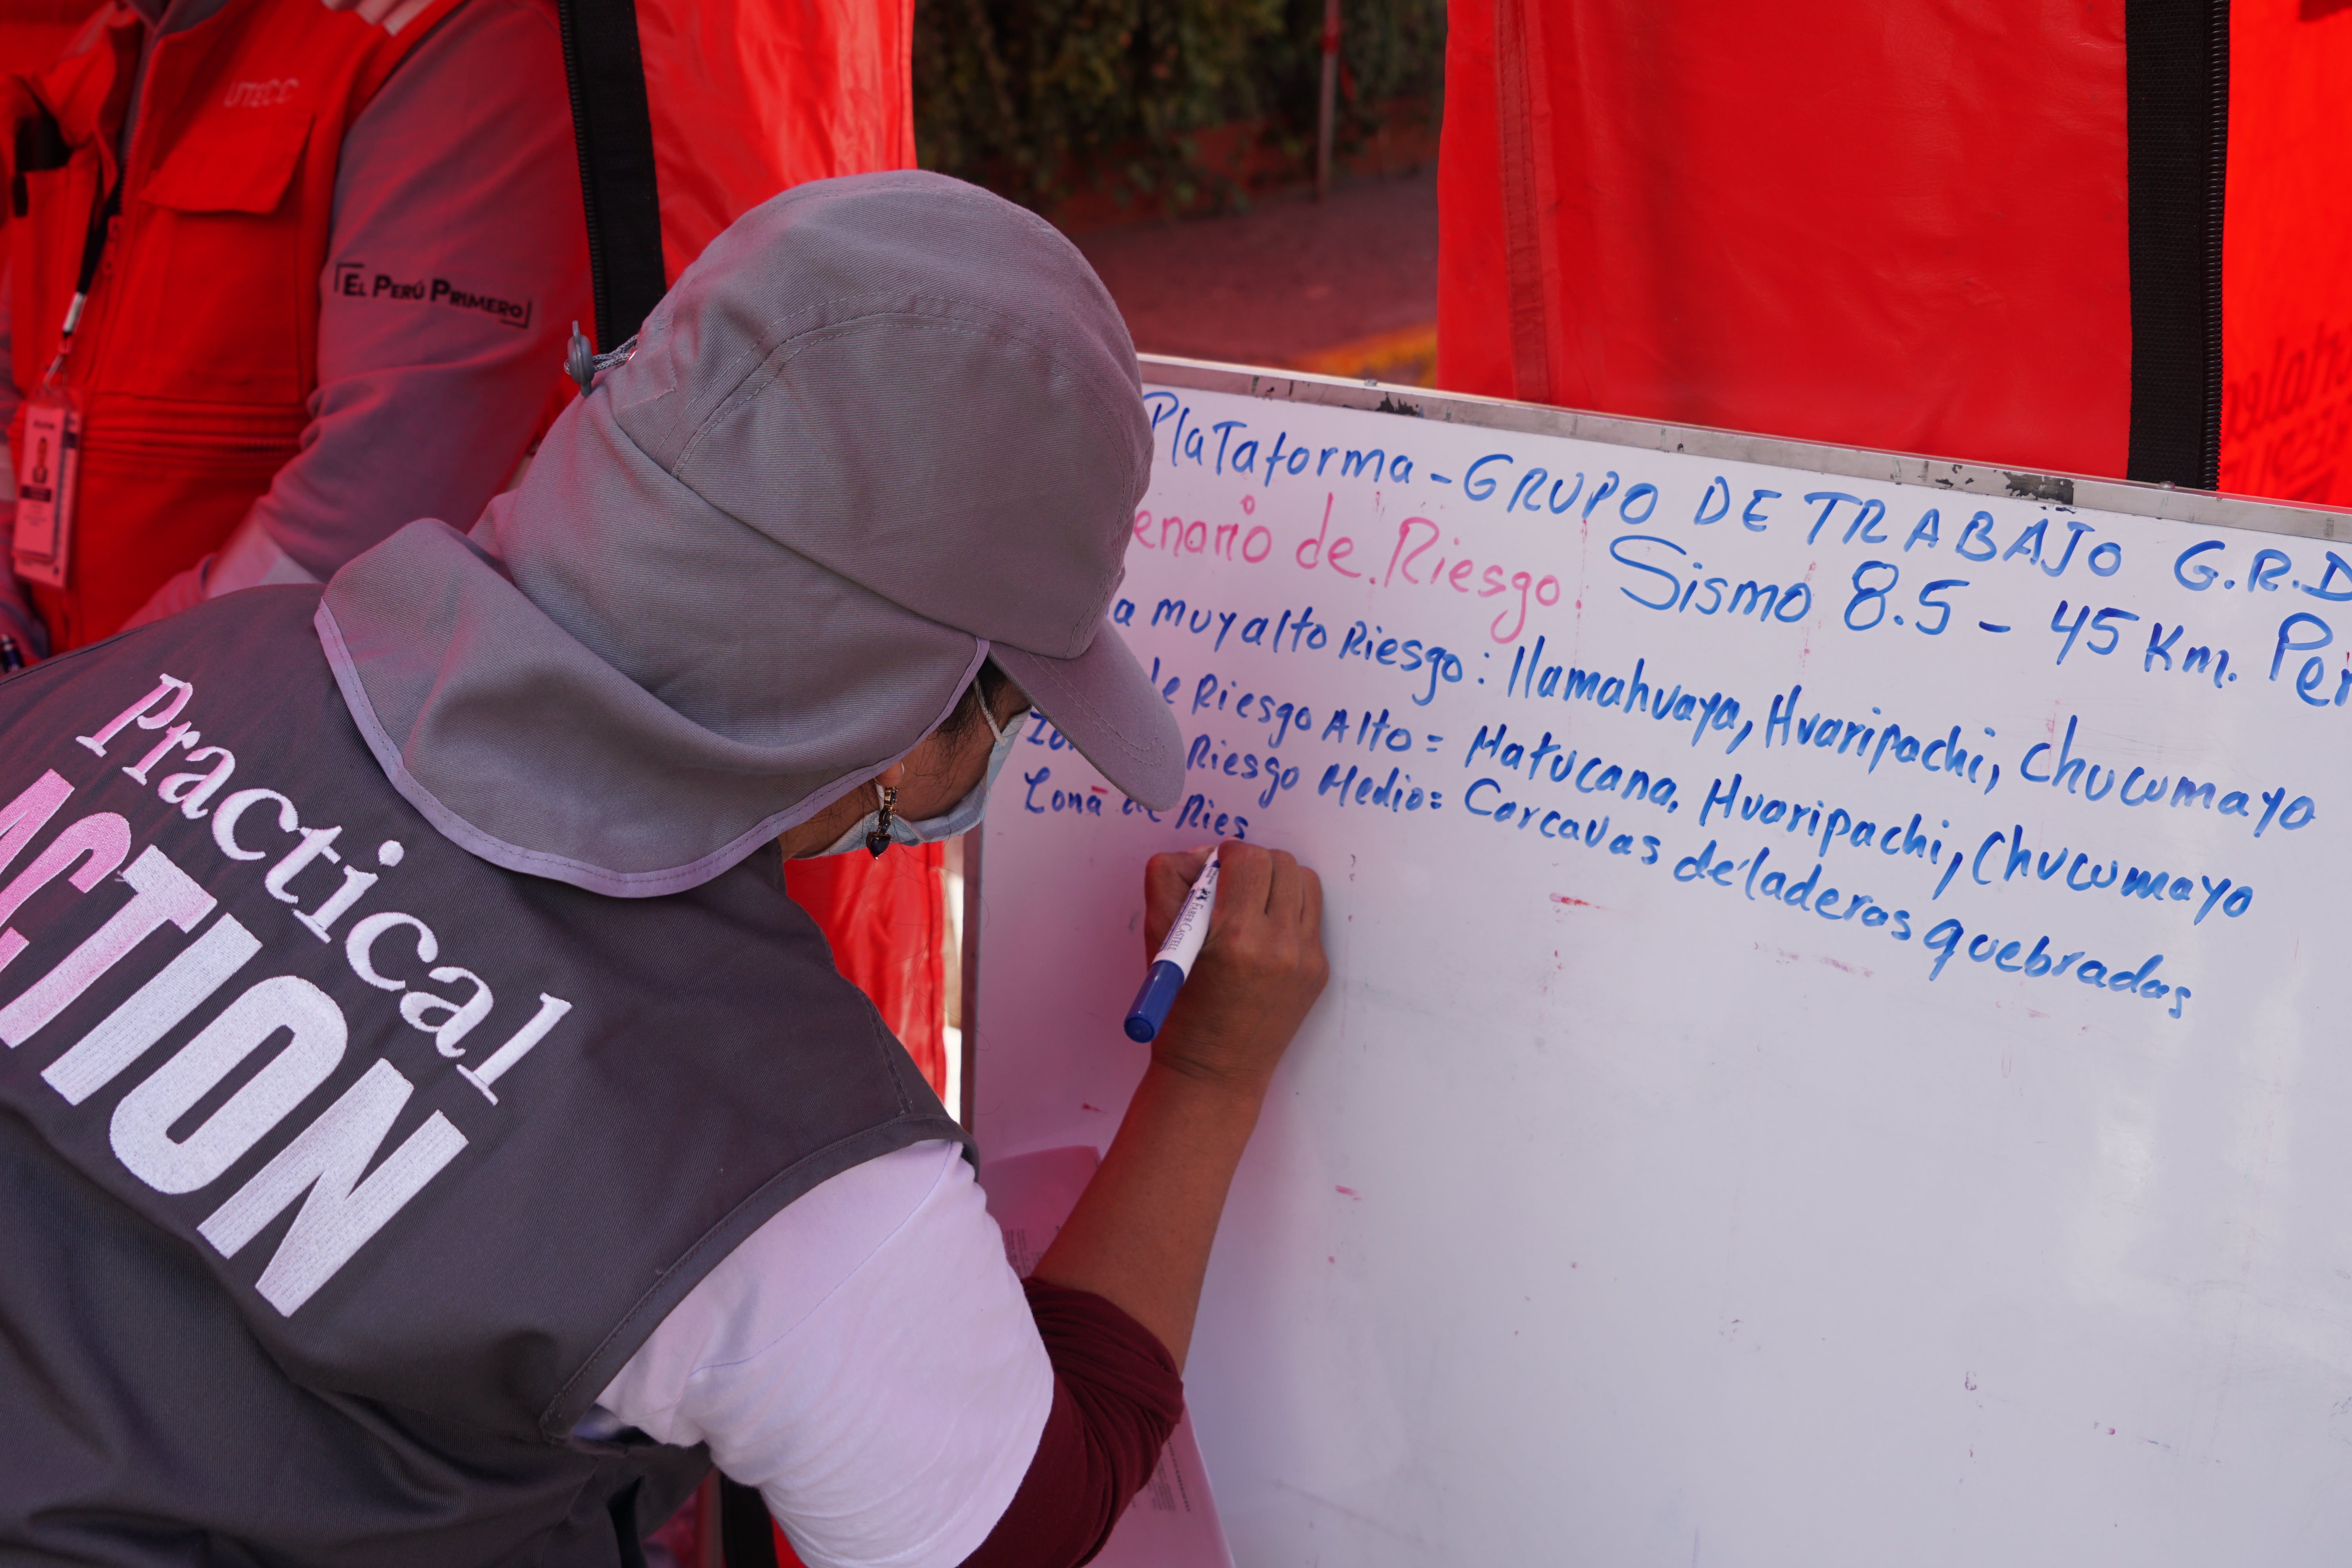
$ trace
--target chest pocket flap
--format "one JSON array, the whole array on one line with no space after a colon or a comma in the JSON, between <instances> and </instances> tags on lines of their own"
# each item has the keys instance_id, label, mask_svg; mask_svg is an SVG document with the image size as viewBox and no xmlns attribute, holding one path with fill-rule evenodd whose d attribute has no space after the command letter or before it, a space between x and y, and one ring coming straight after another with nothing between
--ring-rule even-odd
<instances>
[{"instance_id":1,"label":"chest pocket flap","mask_svg":"<svg viewBox=\"0 0 2352 1568\"><path fill-rule=\"evenodd\" d=\"M309 110L278 111L242 110L217 116L191 129L147 183L141 195L149 203L181 212L268 215L278 207L306 144L313 116Z\"/></svg>"}]
</instances>

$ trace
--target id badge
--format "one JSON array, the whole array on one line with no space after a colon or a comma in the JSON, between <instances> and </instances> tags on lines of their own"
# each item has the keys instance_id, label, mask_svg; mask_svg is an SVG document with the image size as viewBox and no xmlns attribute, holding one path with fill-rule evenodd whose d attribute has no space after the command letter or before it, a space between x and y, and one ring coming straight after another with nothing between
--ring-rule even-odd
<instances>
[{"instance_id":1,"label":"id badge","mask_svg":"<svg viewBox=\"0 0 2352 1568\"><path fill-rule=\"evenodd\" d=\"M55 588L64 588L69 563L79 460L79 417L70 402L41 396L26 405L21 451L18 455L17 490L12 554L16 571L22 578Z\"/></svg>"}]
</instances>

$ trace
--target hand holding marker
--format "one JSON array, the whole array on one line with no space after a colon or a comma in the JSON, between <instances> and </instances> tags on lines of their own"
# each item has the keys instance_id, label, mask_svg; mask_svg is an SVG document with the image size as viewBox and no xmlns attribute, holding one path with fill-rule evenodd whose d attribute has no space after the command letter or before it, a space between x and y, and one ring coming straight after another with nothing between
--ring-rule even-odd
<instances>
[{"instance_id":1,"label":"hand holding marker","mask_svg":"<svg viewBox=\"0 0 2352 1568\"><path fill-rule=\"evenodd\" d=\"M1125 1021L1127 1037L1139 1043L1150 1042L1160 1030L1175 998L1200 953L1209 928L1218 874L1218 852L1213 849L1202 870L1171 923Z\"/></svg>"}]
</instances>

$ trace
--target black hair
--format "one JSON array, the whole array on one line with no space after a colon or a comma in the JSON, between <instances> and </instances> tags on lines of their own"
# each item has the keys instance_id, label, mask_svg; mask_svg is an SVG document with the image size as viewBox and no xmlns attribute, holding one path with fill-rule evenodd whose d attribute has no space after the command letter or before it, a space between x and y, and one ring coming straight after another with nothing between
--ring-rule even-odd
<instances>
[{"instance_id":1,"label":"black hair","mask_svg":"<svg viewBox=\"0 0 2352 1568\"><path fill-rule=\"evenodd\" d=\"M937 731L951 743L961 743L971 731L986 730L982 706L991 711L1001 694L1013 681L992 659L986 660Z\"/></svg>"}]
</instances>

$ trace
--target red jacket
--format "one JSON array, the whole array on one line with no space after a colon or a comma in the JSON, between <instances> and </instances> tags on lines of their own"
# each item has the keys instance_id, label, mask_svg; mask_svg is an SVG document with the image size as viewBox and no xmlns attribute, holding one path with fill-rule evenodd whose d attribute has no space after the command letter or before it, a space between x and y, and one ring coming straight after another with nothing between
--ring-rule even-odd
<instances>
[{"instance_id":1,"label":"red jacket","mask_svg":"<svg viewBox=\"0 0 2352 1568\"><path fill-rule=\"evenodd\" d=\"M9 225L15 381L29 395L56 353L92 218L117 179L121 192L64 374L83 414L83 451L67 587L34 591L58 651L109 636L163 583L224 542L298 447L317 379L318 279L327 259L336 169L344 133L400 61L459 0L441 0L394 34L312 0L233 0L207 21L153 41L127 159L116 155L145 25L126 5L109 5L54 67L12 84L4 117L16 125Z\"/></svg>"}]
</instances>

